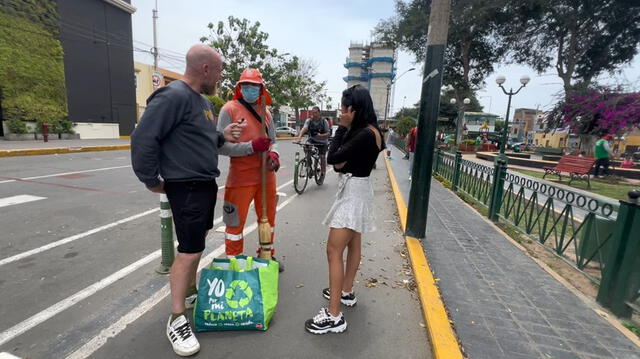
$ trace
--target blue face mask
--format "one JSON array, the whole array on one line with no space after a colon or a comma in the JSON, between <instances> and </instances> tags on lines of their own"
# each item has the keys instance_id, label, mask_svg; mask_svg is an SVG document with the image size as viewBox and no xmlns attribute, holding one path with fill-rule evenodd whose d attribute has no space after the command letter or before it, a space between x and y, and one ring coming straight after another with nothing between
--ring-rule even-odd
<instances>
[{"instance_id":1,"label":"blue face mask","mask_svg":"<svg viewBox=\"0 0 640 359\"><path fill-rule=\"evenodd\" d=\"M242 85L241 88L241 92L243 99L249 103L254 103L257 101L260 94L260 88L259 86L247 85Z\"/></svg>"}]
</instances>

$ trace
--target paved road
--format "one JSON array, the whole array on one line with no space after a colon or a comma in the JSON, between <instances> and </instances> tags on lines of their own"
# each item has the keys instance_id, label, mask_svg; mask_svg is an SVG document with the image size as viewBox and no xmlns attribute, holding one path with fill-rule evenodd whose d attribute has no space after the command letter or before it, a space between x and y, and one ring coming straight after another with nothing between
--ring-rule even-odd
<instances>
[{"instance_id":1,"label":"paved road","mask_svg":"<svg viewBox=\"0 0 640 359\"><path fill-rule=\"evenodd\" d=\"M91 357L102 358L174 357L163 331L169 308L167 278L153 272L159 263L159 222L156 195L145 190L132 173L128 151L7 158L0 158L0 290L3 304L0 308L0 351L33 358ZM201 333L202 357L230 355L236 358L342 358L431 357L417 302L408 290L393 288L395 282L409 279L404 272L404 260L398 253L402 243L383 165L374 173L380 231L364 238L363 269L356 289L360 295L359 306L346 312L349 328L344 335L313 336L304 332L302 323L326 303L319 293L326 283L325 243L327 230L320 223L334 196L337 177L332 172L322 188L312 183L302 196L297 196L291 185L294 145L283 141L281 147L283 166L278 174L281 196L276 230L279 254L287 268L280 281L279 309L268 332ZM209 260L223 252L223 233L211 232L205 253ZM223 170L218 184L224 187L228 159L221 157L220 166ZM375 277L380 283L377 287L365 288L364 282ZM248 239L250 253L256 246ZM220 204L216 208L216 218L221 213ZM254 231L248 238L258 239Z\"/></svg>"}]
</instances>

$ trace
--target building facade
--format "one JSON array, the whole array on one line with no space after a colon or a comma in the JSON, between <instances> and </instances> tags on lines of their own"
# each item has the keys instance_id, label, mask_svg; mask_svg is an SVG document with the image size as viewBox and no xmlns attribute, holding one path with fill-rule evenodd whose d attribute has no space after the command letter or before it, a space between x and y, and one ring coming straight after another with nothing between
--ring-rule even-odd
<instances>
[{"instance_id":1,"label":"building facade","mask_svg":"<svg viewBox=\"0 0 640 359\"><path fill-rule=\"evenodd\" d=\"M116 138L129 135L133 131L136 121L136 98L134 78L132 31L131 15L136 9L130 5L130 0L57 0L61 44L64 51L64 68L68 107L69 119L76 124L75 130L83 138Z\"/></svg>"},{"instance_id":2,"label":"building facade","mask_svg":"<svg viewBox=\"0 0 640 359\"><path fill-rule=\"evenodd\" d=\"M494 114L481 112L465 112L464 115L464 121L463 121L466 125L467 131L469 135L478 135L476 134L486 133L490 134L495 132L495 127L496 121L500 119L500 116Z\"/></svg>"},{"instance_id":3,"label":"building facade","mask_svg":"<svg viewBox=\"0 0 640 359\"><path fill-rule=\"evenodd\" d=\"M149 96L158 88L166 85L174 81L182 78L182 74L160 68L158 68L156 72L151 65L138 62L134 62L134 80L136 99L136 123L139 121L146 108L146 102ZM154 83L154 73L155 77L159 82Z\"/></svg>"},{"instance_id":4,"label":"building facade","mask_svg":"<svg viewBox=\"0 0 640 359\"><path fill-rule=\"evenodd\" d=\"M351 43L349 50L349 54L344 65L349 73L343 79L349 87L359 84L368 89L372 98L375 111L379 122L389 119L390 103L392 103L393 81L396 75L396 53L395 49L386 45L375 43L368 44L364 43Z\"/></svg>"},{"instance_id":5,"label":"building facade","mask_svg":"<svg viewBox=\"0 0 640 359\"><path fill-rule=\"evenodd\" d=\"M542 110L519 108L514 111L513 121L510 121L509 126L510 138L514 139L517 142L522 142L528 144L533 144L535 138L536 128L536 123L545 116Z\"/></svg>"}]
</instances>

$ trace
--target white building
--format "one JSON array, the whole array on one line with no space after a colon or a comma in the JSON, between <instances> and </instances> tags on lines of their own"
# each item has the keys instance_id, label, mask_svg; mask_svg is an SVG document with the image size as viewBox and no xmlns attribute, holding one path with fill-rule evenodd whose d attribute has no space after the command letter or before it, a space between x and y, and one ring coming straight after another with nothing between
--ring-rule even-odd
<instances>
[{"instance_id":1,"label":"white building","mask_svg":"<svg viewBox=\"0 0 640 359\"><path fill-rule=\"evenodd\" d=\"M359 84L366 88L370 91L378 121L385 121L385 113L389 118L391 99L393 91L393 80L396 75L396 70L395 66L396 58L396 51L391 47L382 44L374 43L369 44L361 43L351 43L349 50L349 56L346 60L345 67L348 71L348 75L343 78L348 87Z\"/></svg>"}]
</instances>

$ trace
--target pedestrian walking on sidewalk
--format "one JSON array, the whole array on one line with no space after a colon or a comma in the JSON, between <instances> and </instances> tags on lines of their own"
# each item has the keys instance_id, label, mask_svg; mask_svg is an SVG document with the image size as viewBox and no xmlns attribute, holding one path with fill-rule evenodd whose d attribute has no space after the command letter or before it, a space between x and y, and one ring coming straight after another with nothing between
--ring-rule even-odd
<instances>
[{"instance_id":1,"label":"pedestrian walking on sidewalk","mask_svg":"<svg viewBox=\"0 0 640 359\"><path fill-rule=\"evenodd\" d=\"M339 183L336 198L323 223L330 227L327 245L327 253L329 268L329 287L322 290L322 295L329 300L329 306L321 309L317 315L305 322L305 329L313 334L336 333L343 332L347 327L347 323L341 311L341 305L354 306L357 301L353 288L354 279L360 262L361 252L362 233L375 231L375 221L373 207L373 189L369 177L379 153L384 149L381 131L378 125L369 91L357 84L345 90L342 95L340 125L330 146L327 160L339 174ZM347 251L346 267L343 261L345 247Z\"/></svg>"},{"instance_id":2,"label":"pedestrian walking on sidewalk","mask_svg":"<svg viewBox=\"0 0 640 359\"><path fill-rule=\"evenodd\" d=\"M397 136L397 135L394 130L393 127L389 127L389 130L387 134L386 143L386 155L387 159L392 159L391 154L391 148L396 140Z\"/></svg>"},{"instance_id":3,"label":"pedestrian walking on sidewalk","mask_svg":"<svg viewBox=\"0 0 640 359\"><path fill-rule=\"evenodd\" d=\"M166 329L166 334L176 354L183 356L192 355L199 351L200 345L193 332L186 315L186 309L194 306L197 293L195 282L198 265L204 249L207 232L213 227L214 210L218 188L216 180L220 173L218 166L218 154L223 152L241 154L265 149L269 146L268 140L233 145L229 143L242 135L243 125L231 124L221 132L217 130L211 102L199 93L214 94L223 68L222 57L210 47L200 44L190 48L186 56L186 70L183 78L157 90L147 99L147 107L138 125L131 136L131 148L132 166L136 175L152 193L166 193L171 207L178 243L177 254L170 271L171 312Z\"/></svg>"},{"instance_id":4,"label":"pedestrian walking on sidewalk","mask_svg":"<svg viewBox=\"0 0 640 359\"><path fill-rule=\"evenodd\" d=\"M410 182L412 179L412 170L414 162L415 156L416 147L417 131L417 126L414 126L409 133L406 140L407 146L407 153L409 156L409 163L408 178Z\"/></svg>"},{"instance_id":5,"label":"pedestrian walking on sidewalk","mask_svg":"<svg viewBox=\"0 0 640 359\"><path fill-rule=\"evenodd\" d=\"M599 178L604 178L604 176L608 174L608 168L610 164L610 158L613 158L614 155L610 147L610 142L614 138L610 135L606 135L596 142L595 147L595 176ZM602 171L599 170L602 166Z\"/></svg>"}]
</instances>

